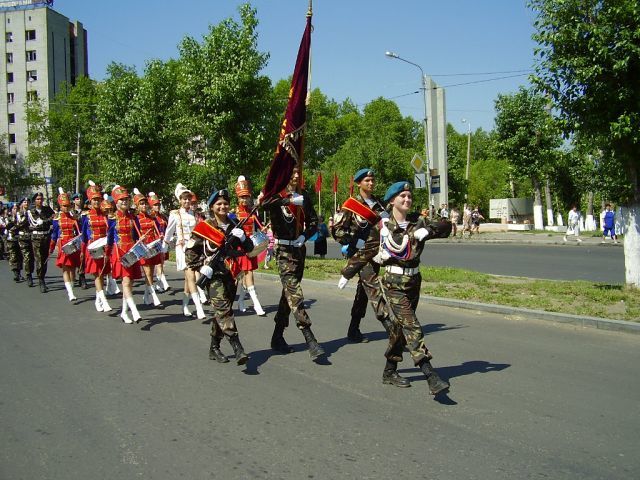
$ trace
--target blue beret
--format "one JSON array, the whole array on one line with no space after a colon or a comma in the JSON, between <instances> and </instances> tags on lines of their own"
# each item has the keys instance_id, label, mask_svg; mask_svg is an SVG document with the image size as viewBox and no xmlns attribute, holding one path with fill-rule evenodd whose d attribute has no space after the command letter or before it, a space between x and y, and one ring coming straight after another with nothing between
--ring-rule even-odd
<instances>
[{"instance_id":1,"label":"blue beret","mask_svg":"<svg viewBox=\"0 0 640 480\"><path fill-rule=\"evenodd\" d=\"M20 200L19 204L20 204L26 201L27 202L29 202L29 198L25 196L26 197L22 197Z\"/></svg>"},{"instance_id":2,"label":"blue beret","mask_svg":"<svg viewBox=\"0 0 640 480\"><path fill-rule=\"evenodd\" d=\"M383 201L387 203L391 202L396 196L404 191L411 191L411 186L409 182L405 181L401 181L393 184L388 188L385 194Z\"/></svg>"},{"instance_id":3,"label":"blue beret","mask_svg":"<svg viewBox=\"0 0 640 480\"><path fill-rule=\"evenodd\" d=\"M83 199L83 195L80 193L74 193L71 197L72 200L75 200L77 198Z\"/></svg>"},{"instance_id":4,"label":"blue beret","mask_svg":"<svg viewBox=\"0 0 640 480\"><path fill-rule=\"evenodd\" d=\"M364 168L357 171L354 176L354 180L357 184L358 183L368 176L374 176L374 172L372 169L368 168Z\"/></svg>"},{"instance_id":5,"label":"blue beret","mask_svg":"<svg viewBox=\"0 0 640 480\"><path fill-rule=\"evenodd\" d=\"M215 203L219 197L225 198L228 201L230 201L230 195L228 190L227 189L223 189L219 190L214 189L207 202L208 209L212 207L210 206Z\"/></svg>"}]
</instances>

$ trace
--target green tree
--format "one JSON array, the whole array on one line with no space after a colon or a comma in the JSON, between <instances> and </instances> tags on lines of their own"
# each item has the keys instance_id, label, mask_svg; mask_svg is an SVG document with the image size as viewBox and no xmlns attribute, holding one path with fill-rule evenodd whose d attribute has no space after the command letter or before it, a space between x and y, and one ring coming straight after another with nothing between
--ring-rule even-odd
<instances>
[{"instance_id":1,"label":"green tree","mask_svg":"<svg viewBox=\"0 0 640 480\"><path fill-rule=\"evenodd\" d=\"M534 39L538 42L535 82L538 88L553 100L567 134L579 133L585 141L603 152L602 160L606 169L615 168L615 163L622 166L626 176L626 188L610 193L629 206L625 215L625 251L626 283L640 289L640 177L639 173L640 133L640 84L638 80L640 73L640 3L636 0L605 1L601 0L531 0L529 4L536 14Z\"/></svg>"},{"instance_id":2,"label":"green tree","mask_svg":"<svg viewBox=\"0 0 640 480\"><path fill-rule=\"evenodd\" d=\"M541 180L545 178L561 144L561 138L555 126L554 121L548 110L548 102L546 98L528 89L520 87L519 92L512 94L500 94L495 102L496 114L496 150L499 156L509 162L515 175L530 178L534 191L534 214L535 226L539 229L543 228L541 192Z\"/></svg>"}]
</instances>

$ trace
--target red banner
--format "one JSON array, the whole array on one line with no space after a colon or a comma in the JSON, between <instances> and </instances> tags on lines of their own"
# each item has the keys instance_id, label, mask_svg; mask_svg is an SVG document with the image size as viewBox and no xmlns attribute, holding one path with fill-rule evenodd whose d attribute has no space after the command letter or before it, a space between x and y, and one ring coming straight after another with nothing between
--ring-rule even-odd
<instances>
[{"instance_id":1,"label":"red banner","mask_svg":"<svg viewBox=\"0 0 640 480\"><path fill-rule=\"evenodd\" d=\"M323 180L322 177L322 173L320 172L317 177L315 185L315 192L318 193L320 192L322 188L322 184Z\"/></svg>"},{"instance_id":2,"label":"red banner","mask_svg":"<svg viewBox=\"0 0 640 480\"><path fill-rule=\"evenodd\" d=\"M298 166L302 177L303 150L304 144L304 135L306 124L306 100L308 85L309 63L311 36L311 14L308 12L305 30L300 45L290 88L289 97L284 119L282 123L277 147L267 176L265 185L263 189L264 199L268 199L280 193L289 183L294 166Z\"/></svg>"},{"instance_id":3,"label":"red banner","mask_svg":"<svg viewBox=\"0 0 640 480\"><path fill-rule=\"evenodd\" d=\"M334 172L333 187L332 191L333 191L334 194L337 193L338 189L338 178L337 173Z\"/></svg>"}]
</instances>

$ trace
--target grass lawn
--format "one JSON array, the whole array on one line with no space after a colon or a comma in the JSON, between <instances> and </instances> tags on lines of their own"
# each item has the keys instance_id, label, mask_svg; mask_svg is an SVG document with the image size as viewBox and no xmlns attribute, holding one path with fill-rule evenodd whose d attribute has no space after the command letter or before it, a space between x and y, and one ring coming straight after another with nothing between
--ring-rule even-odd
<instances>
[{"instance_id":1,"label":"grass lawn","mask_svg":"<svg viewBox=\"0 0 640 480\"><path fill-rule=\"evenodd\" d=\"M517 277L509 277L490 275L462 269L443 267L421 267L422 277L422 293L427 295L540 310L630 321L640 321L640 290L631 289L621 285L610 285L585 281L540 280ZM344 260L322 260L315 258L307 258L305 274L305 278L319 280L333 280L337 283ZM260 273L277 274L277 268L273 260L268 270L260 268Z\"/></svg>"}]
</instances>

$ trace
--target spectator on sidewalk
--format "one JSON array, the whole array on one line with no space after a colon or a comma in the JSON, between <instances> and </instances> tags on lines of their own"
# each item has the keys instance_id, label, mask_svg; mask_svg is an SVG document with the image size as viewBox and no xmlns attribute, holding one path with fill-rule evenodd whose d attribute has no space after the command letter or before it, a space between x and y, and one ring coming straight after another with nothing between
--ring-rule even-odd
<instances>
[{"instance_id":1,"label":"spectator on sidewalk","mask_svg":"<svg viewBox=\"0 0 640 480\"><path fill-rule=\"evenodd\" d=\"M476 205L474 209L471 213L471 229L470 234L476 233L479 234L479 230L480 222L485 219L484 218L482 214L480 213L478 205L477 207Z\"/></svg>"},{"instance_id":2,"label":"spectator on sidewalk","mask_svg":"<svg viewBox=\"0 0 640 480\"><path fill-rule=\"evenodd\" d=\"M460 216L460 213L457 208L453 207L451 210L450 214L450 218L452 226L452 237L455 237L457 233L457 224L459 220Z\"/></svg>"},{"instance_id":3,"label":"spectator on sidewalk","mask_svg":"<svg viewBox=\"0 0 640 480\"><path fill-rule=\"evenodd\" d=\"M442 204L441 207L439 214L442 219L448 220L449 218L450 213L447 204Z\"/></svg>"},{"instance_id":4,"label":"spectator on sidewalk","mask_svg":"<svg viewBox=\"0 0 640 480\"><path fill-rule=\"evenodd\" d=\"M463 224L463 227L461 233L461 237L464 237L466 231L467 232L471 235L471 210L467 204L465 204L464 207L462 220Z\"/></svg>"},{"instance_id":5,"label":"spectator on sidewalk","mask_svg":"<svg viewBox=\"0 0 640 480\"><path fill-rule=\"evenodd\" d=\"M314 242L314 256L319 255L321 259L324 259L327 253L327 238L329 234L329 231L326 225L322 216L318 216L319 221L318 226L317 236Z\"/></svg>"},{"instance_id":6,"label":"spectator on sidewalk","mask_svg":"<svg viewBox=\"0 0 640 480\"><path fill-rule=\"evenodd\" d=\"M613 241L613 242L617 244L617 236L615 232L615 215L611 208L611 206L608 202L605 206L605 210L603 218L603 236L602 243L605 244L607 236L609 233Z\"/></svg>"},{"instance_id":7,"label":"spectator on sidewalk","mask_svg":"<svg viewBox=\"0 0 640 480\"><path fill-rule=\"evenodd\" d=\"M577 205L573 205L568 215L568 228L566 233L563 238L564 243L568 242L567 235L573 234L575 237L578 243L582 243L582 241L579 237L580 233L580 224L581 214L577 209Z\"/></svg>"}]
</instances>

